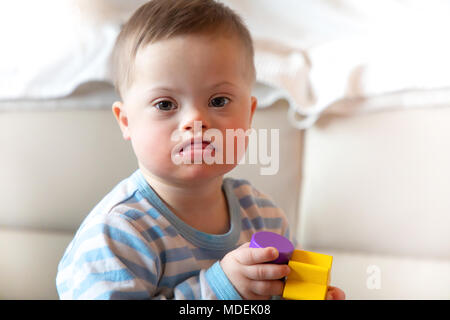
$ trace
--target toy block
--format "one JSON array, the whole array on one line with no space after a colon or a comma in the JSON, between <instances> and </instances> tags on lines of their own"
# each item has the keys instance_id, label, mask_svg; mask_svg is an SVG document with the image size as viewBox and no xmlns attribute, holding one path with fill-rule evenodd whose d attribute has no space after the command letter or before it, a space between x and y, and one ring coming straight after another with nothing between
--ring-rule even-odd
<instances>
[{"instance_id":1,"label":"toy block","mask_svg":"<svg viewBox=\"0 0 450 320\"><path fill-rule=\"evenodd\" d=\"M258 248L275 247L278 251L279 255L278 258L270 262L277 264L287 264L292 255L294 251L294 247L290 240L285 237L276 233L267 231L259 231L252 235L250 246L252 248Z\"/></svg>"},{"instance_id":2,"label":"toy block","mask_svg":"<svg viewBox=\"0 0 450 320\"><path fill-rule=\"evenodd\" d=\"M292 255L291 259L288 264L291 269L291 271L286 280L282 298L293 300L325 300L327 291L330 280L330 276L333 257L327 255L311 252L299 250L295 250Z\"/></svg>"},{"instance_id":3,"label":"toy block","mask_svg":"<svg viewBox=\"0 0 450 320\"><path fill-rule=\"evenodd\" d=\"M294 250L293 244L285 237L275 233L266 231L260 231L252 235L250 246L252 248L256 248L275 247L279 253L279 257L270 263L284 264L288 263L291 271L286 279L283 294L283 298L293 300L325 300L328 287L330 280L330 276L333 257L328 255L300 250Z\"/></svg>"}]
</instances>

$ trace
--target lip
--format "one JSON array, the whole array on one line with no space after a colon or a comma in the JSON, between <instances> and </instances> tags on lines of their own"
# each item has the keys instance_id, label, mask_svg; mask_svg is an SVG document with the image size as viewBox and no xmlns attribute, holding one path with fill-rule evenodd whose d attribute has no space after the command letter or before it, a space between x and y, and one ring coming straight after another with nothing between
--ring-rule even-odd
<instances>
[{"instance_id":1,"label":"lip","mask_svg":"<svg viewBox=\"0 0 450 320\"><path fill-rule=\"evenodd\" d=\"M179 154L183 154L184 152L188 150L192 151L197 150L203 150L209 145L210 145L214 148L213 144L211 144L211 141L205 140L201 140L198 138L192 138L183 142L178 148L177 153Z\"/></svg>"}]
</instances>

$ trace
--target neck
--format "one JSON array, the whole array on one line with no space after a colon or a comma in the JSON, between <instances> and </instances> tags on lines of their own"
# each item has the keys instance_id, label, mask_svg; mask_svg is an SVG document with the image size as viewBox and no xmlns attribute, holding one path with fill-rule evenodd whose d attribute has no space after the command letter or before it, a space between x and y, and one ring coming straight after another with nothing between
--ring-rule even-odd
<instances>
[{"instance_id":1,"label":"neck","mask_svg":"<svg viewBox=\"0 0 450 320\"><path fill-rule=\"evenodd\" d=\"M147 181L158 195L165 203L171 211L187 224L201 231L218 234L227 232L229 228L229 215L225 196L222 190L223 177L221 176L209 180L198 182L170 182L164 181L141 170L144 176Z\"/></svg>"}]
</instances>

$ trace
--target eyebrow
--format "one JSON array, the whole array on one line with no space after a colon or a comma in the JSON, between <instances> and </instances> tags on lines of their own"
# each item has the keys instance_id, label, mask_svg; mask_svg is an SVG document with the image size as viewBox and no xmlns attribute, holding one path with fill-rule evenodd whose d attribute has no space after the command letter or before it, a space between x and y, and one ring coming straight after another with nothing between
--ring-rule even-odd
<instances>
[{"instance_id":1,"label":"eyebrow","mask_svg":"<svg viewBox=\"0 0 450 320\"><path fill-rule=\"evenodd\" d=\"M165 86L154 86L156 87L151 87L148 91L148 92L155 91L159 90L160 91L177 92L178 90ZM211 87L209 88L214 89L218 87L227 85L236 88L238 88L238 86L228 81L222 81L211 86Z\"/></svg>"},{"instance_id":2,"label":"eyebrow","mask_svg":"<svg viewBox=\"0 0 450 320\"><path fill-rule=\"evenodd\" d=\"M154 86L156 87L152 87L147 90L148 92L155 91L163 91L176 92L178 91L174 89L169 87L161 86Z\"/></svg>"},{"instance_id":3,"label":"eyebrow","mask_svg":"<svg viewBox=\"0 0 450 320\"><path fill-rule=\"evenodd\" d=\"M220 82L210 87L212 88L216 88L221 86L226 85L230 86L235 87L237 88L238 86L228 81L222 81L224 82Z\"/></svg>"}]
</instances>

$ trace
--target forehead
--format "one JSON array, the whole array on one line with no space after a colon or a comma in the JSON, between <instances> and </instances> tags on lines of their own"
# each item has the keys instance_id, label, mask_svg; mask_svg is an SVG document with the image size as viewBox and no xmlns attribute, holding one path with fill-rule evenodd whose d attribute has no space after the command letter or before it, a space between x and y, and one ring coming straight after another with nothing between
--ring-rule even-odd
<instances>
[{"instance_id":1,"label":"forehead","mask_svg":"<svg viewBox=\"0 0 450 320\"><path fill-rule=\"evenodd\" d=\"M246 56L244 47L240 41L235 37L204 35L185 35L174 37L149 44L138 50L135 60L134 76L135 80L158 80L158 81L167 79L176 80L186 80L186 78L207 77L212 78L216 77L241 78L245 79L248 72L248 59Z\"/></svg>"}]
</instances>

